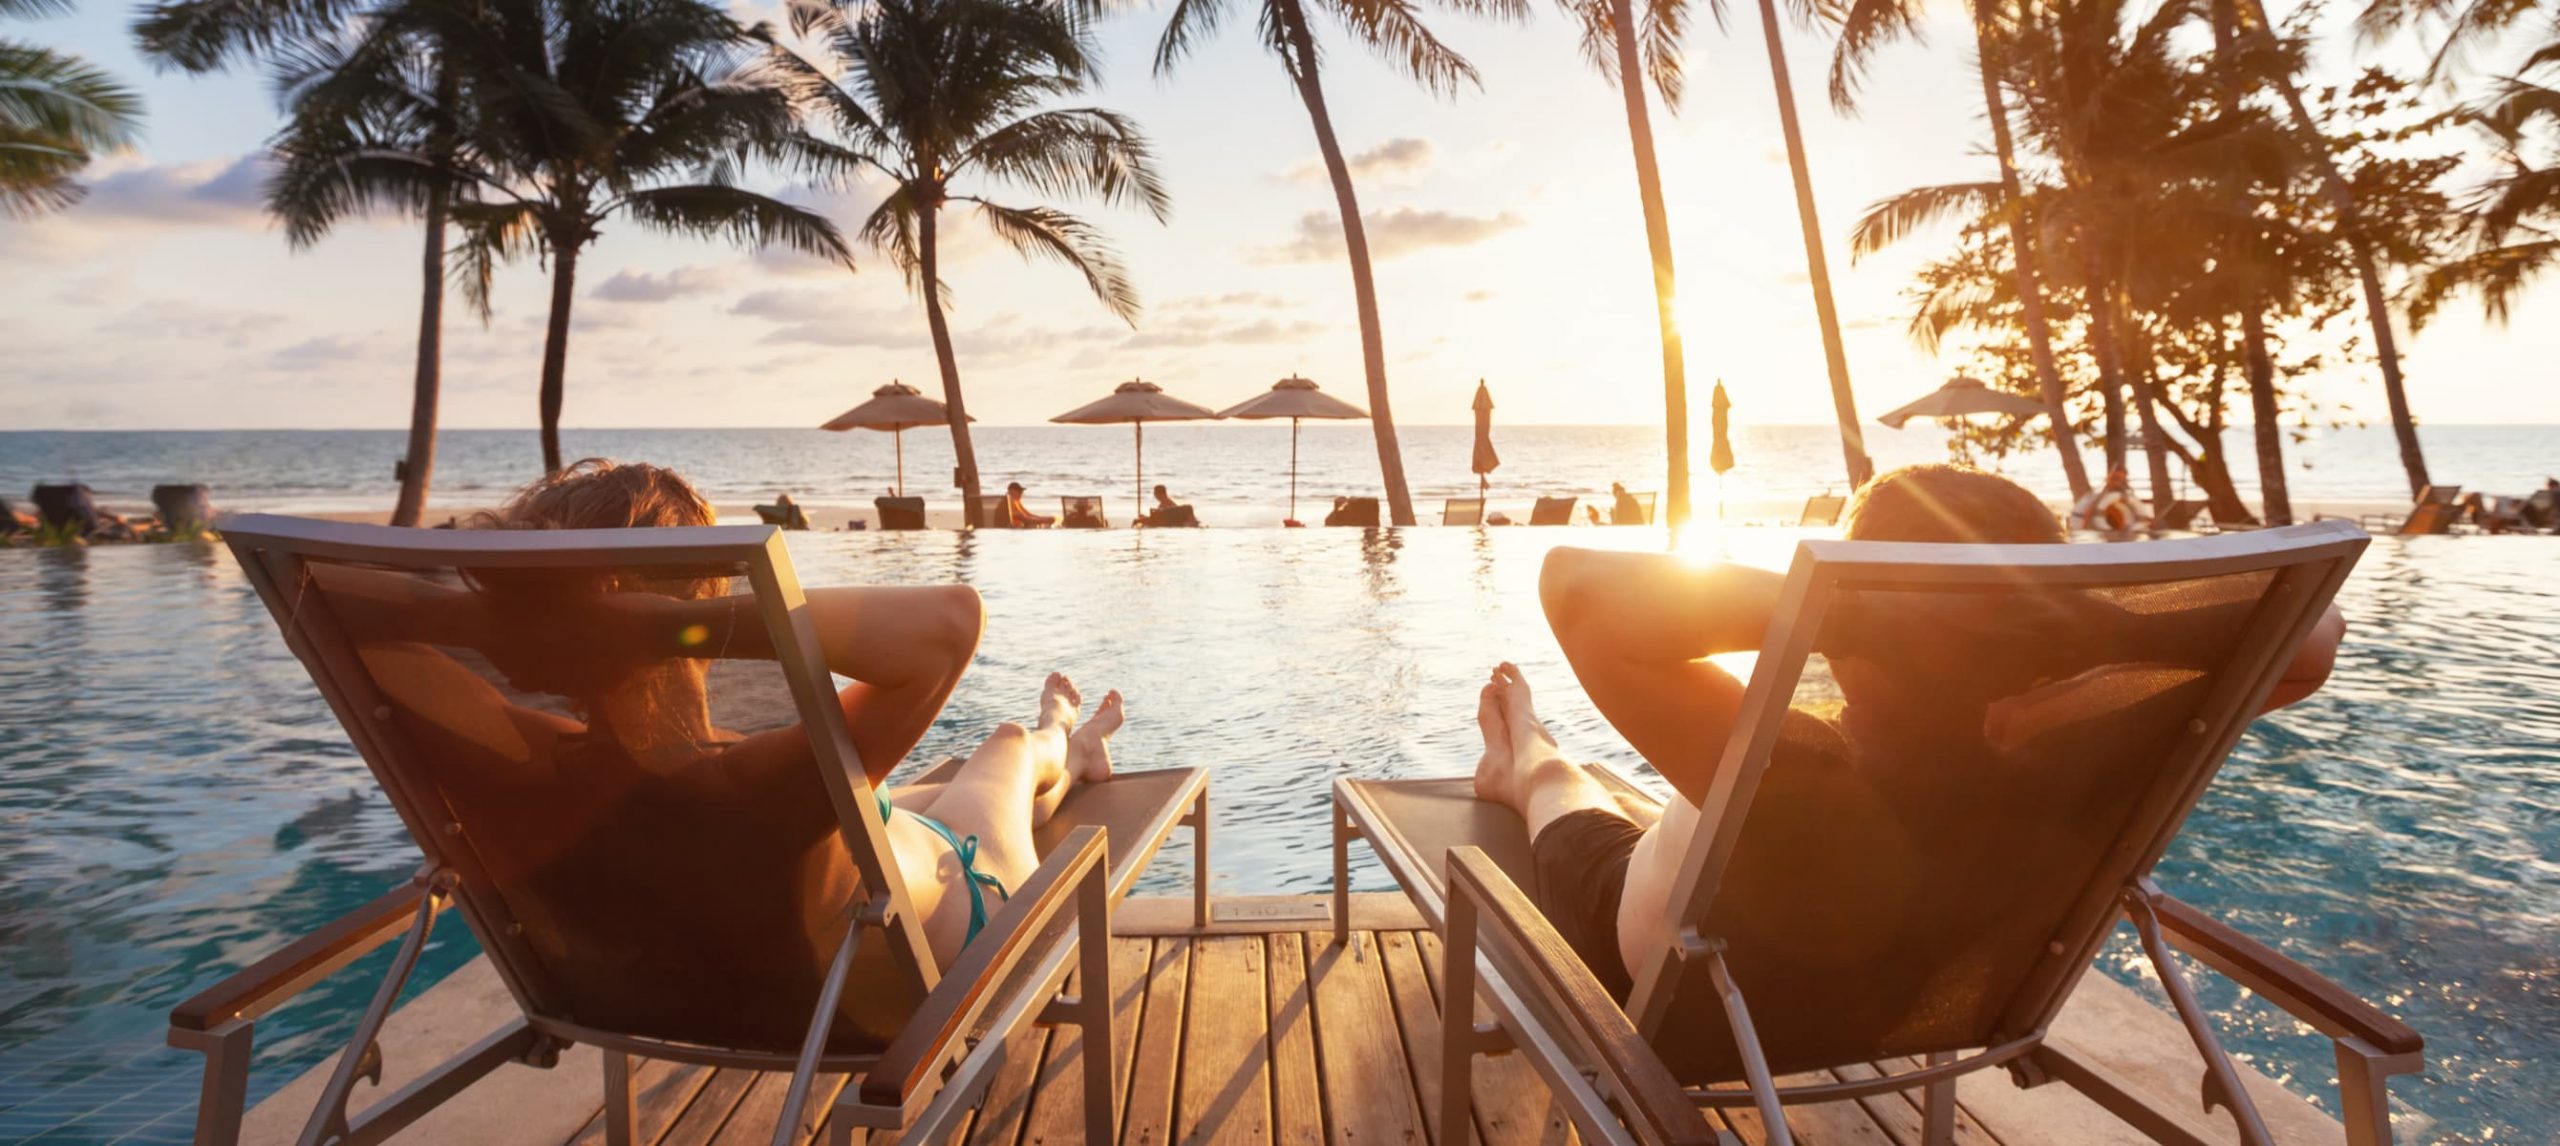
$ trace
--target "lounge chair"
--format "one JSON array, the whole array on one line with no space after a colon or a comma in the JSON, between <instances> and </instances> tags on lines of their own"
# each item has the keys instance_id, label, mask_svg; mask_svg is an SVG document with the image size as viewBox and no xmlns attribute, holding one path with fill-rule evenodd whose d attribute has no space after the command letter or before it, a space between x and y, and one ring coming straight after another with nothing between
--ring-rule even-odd
<instances>
[{"instance_id":1,"label":"lounge chair","mask_svg":"<svg viewBox=\"0 0 2560 1146\"><path fill-rule=\"evenodd\" d=\"M981 495L979 499L981 522L979 529L1008 529L1017 528L1013 525L1006 494Z\"/></svg>"},{"instance_id":2,"label":"lounge chair","mask_svg":"<svg viewBox=\"0 0 2560 1146\"><path fill-rule=\"evenodd\" d=\"M1104 515L1102 496L1067 496L1061 498L1061 513L1058 520L1058 527L1072 529L1103 529L1110 527Z\"/></svg>"},{"instance_id":3,"label":"lounge chair","mask_svg":"<svg viewBox=\"0 0 2560 1146\"><path fill-rule=\"evenodd\" d=\"M1473 799L1471 779L1336 782L1336 941L1345 925L1348 841L1364 837L1446 942L1441 998L1484 997L1496 1022L1478 1028L1466 1006L1445 1006L1441 1126L1466 1125L1473 1055L1517 1048L1549 1082L1587 1141L1710 1141L1699 1106L1752 1107L1772 1144L1791 1141L1779 1106L1923 1089L1925 1144L1952 1141L1956 1076L2001 1065L2023 1084L2064 1081L2156 1141L2221 1140L2182 1112L2146 1103L2105 1066L2045 1034L2119 920L2129 916L2198 1053L2206 1101L2231 1109L2247 1143L2265 1144L2266 1134L2172 946L2334 1039L2343 1093L2337 1109L2353 1144L2389 1143L2387 1077L2422 1068L2420 1036L2307 968L2160 891L2149 873L2369 539L2351 523L2332 522L2235 535L2128 545L1963 546L1811 541L1800 545L1667 909L1675 941L1642 960L1622 1009L1523 893L1536 876L1524 823L1506 807ZM1783 724L1803 702L1835 693L1828 668L1808 670L1813 651L1854 649L1872 671L1890 672L1894 652L1954 640L1983 653L1975 662L2052 668L1984 711L2001 722L1997 767L1971 771L1949 756L1927 775L1873 773L1857 788L1809 783L1783 764L1771 799L1754 803ZM1591 769L1641 823L1659 816L1656 800L1611 769ZM1821 1084L1779 1085L1783 1075L1911 1058L1927 1065L1879 1075L1861 1065ZM1851 834L1889 862L1848 869L1837 850ZM1764 920L1789 901L1820 905L1794 928ZM2090 656L2056 660L2056 638L2076 641Z\"/></svg>"},{"instance_id":4,"label":"lounge chair","mask_svg":"<svg viewBox=\"0 0 2560 1146\"><path fill-rule=\"evenodd\" d=\"M1352 497L1343 506L1327 516L1324 524L1355 527L1380 528L1380 508L1379 499L1372 497Z\"/></svg>"},{"instance_id":5,"label":"lounge chair","mask_svg":"<svg viewBox=\"0 0 2560 1146\"><path fill-rule=\"evenodd\" d=\"M2459 518L2462 486L2430 486L2423 487L2408 513L2398 515L2386 514L2363 514L2359 520L2369 530L2402 534L2445 534Z\"/></svg>"},{"instance_id":6,"label":"lounge chair","mask_svg":"<svg viewBox=\"0 0 2560 1146\"><path fill-rule=\"evenodd\" d=\"M1632 493L1628 495L1638 512L1637 520L1630 521L1618 520L1619 515L1615 506L1612 507L1610 525L1651 525L1655 520L1655 514L1657 493L1651 492L1643 493Z\"/></svg>"},{"instance_id":7,"label":"lounge chair","mask_svg":"<svg viewBox=\"0 0 2560 1146\"><path fill-rule=\"evenodd\" d=\"M1147 517L1147 525L1152 528L1201 528L1194 506L1187 504L1176 504L1172 506L1151 510Z\"/></svg>"},{"instance_id":8,"label":"lounge chair","mask_svg":"<svg viewBox=\"0 0 2560 1146\"><path fill-rule=\"evenodd\" d=\"M918 497L901 497L883 496L875 499L874 503L879 529L895 531L923 530L926 526L924 498Z\"/></svg>"},{"instance_id":9,"label":"lounge chair","mask_svg":"<svg viewBox=\"0 0 2560 1146\"><path fill-rule=\"evenodd\" d=\"M808 531L811 526L806 514L797 503L787 502L773 505L757 505L753 507L762 524L769 525L792 531Z\"/></svg>"},{"instance_id":10,"label":"lounge chair","mask_svg":"<svg viewBox=\"0 0 2560 1146\"><path fill-rule=\"evenodd\" d=\"M1558 526L1571 524L1573 511L1578 499L1574 497L1540 497L1534 503L1529 524L1535 526Z\"/></svg>"},{"instance_id":11,"label":"lounge chair","mask_svg":"<svg viewBox=\"0 0 2560 1146\"><path fill-rule=\"evenodd\" d=\"M1836 525L1848 499L1840 495L1824 494L1808 498L1804 504L1797 525L1801 527L1828 527Z\"/></svg>"},{"instance_id":12,"label":"lounge chair","mask_svg":"<svg viewBox=\"0 0 2560 1146\"><path fill-rule=\"evenodd\" d=\"M199 535L213 527L215 516L208 488L201 484L160 484L153 487L151 497L159 522L159 529L163 534L174 537L190 537Z\"/></svg>"},{"instance_id":13,"label":"lounge chair","mask_svg":"<svg viewBox=\"0 0 2560 1146\"><path fill-rule=\"evenodd\" d=\"M1451 498L1445 502L1442 525L1447 526L1480 526L1484 524L1485 502L1482 498Z\"/></svg>"},{"instance_id":14,"label":"lounge chair","mask_svg":"<svg viewBox=\"0 0 2560 1146\"><path fill-rule=\"evenodd\" d=\"M102 535L110 531L112 519L97 508L91 490L83 483L39 484L32 488L30 498L37 512L39 528L58 536L81 536Z\"/></svg>"},{"instance_id":15,"label":"lounge chair","mask_svg":"<svg viewBox=\"0 0 2560 1146\"><path fill-rule=\"evenodd\" d=\"M318 1100L303 1141L377 1142L507 1062L549 1067L573 1043L601 1049L607 1142L633 1141L632 1056L791 1073L775 1142L793 1142L817 1075L856 1075L824 1114L838 1144L857 1126L904 1130L908 1142L942 1142L989 1079L1009 1033L1035 1022L1071 1024L1109 1045L1108 915L1175 826L1188 822L1206 843L1206 775L1198 768L1128 773L1072 791L1037 837L1043 859L950 966L938 966L886 841L881 808L855 753L780 531L766 526L528 532L420 531L248 515L231 521L225 540L423 853L418 874L394 890L177 1006L169 1041L207 1055L196 1141L236 1140L258 1018L394 938L402 944ZM347 1109L354 1082L377 1062L375 1040L439 915L456 906L518 1011L470 1048L360 1112ZM636 749L612 729L570 722L591 682L695 671L720 729L780 735L765 766L803 784L752 803L682 778L722 743L668 736ZM1085 1133L1099 1142L1113 1132L1111 1056L1089 1056ZM795 817L802 829L760 834L737 824ZM1072 960L1085 978L1078 999L1057 996ZM647 590L672 583L710 596L687 601ZM1195 914L1206 924L1206 875L1195 886Z\"/></svg>"},{"instance_id":16,"label":"lounge chair","mask_svg":"<svg viewBox=\"0 0 2560 1146\"><path fill-rule=\"evenodd\" d=\"M2209 508L2209 501L2201 499L2183 499L2175 501L2155 519L2152 528L2156 531L2192 531L2199 516L2205 514Z\"/></svg>"},{"instance_id":17,"label":"lounge chair","mask_svg":"<svg viewBox=\"0 0 2560 1146\"><path fill-rule=\"evenodd\" d=\"M2535 529L2550 530L2560 527L2560 492L2547 488L2535 492L2526 498L2521 513L2526 524Z\"/></svg>"}]
</instances>

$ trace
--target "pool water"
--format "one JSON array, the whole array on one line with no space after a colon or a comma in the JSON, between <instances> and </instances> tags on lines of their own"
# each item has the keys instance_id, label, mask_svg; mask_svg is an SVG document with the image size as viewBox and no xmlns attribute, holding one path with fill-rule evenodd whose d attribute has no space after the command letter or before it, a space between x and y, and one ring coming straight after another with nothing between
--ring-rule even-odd
<instances>
[{"instance_id":1,"label":"pool water","mask_svg":"<svg viewBox=\"0 0 2560 1146\"><path fill-rule=\"evenodd\" d=\"M179 1142L188 1138L200 1059L161 1046L166 1010L184 996L404 879L416 862L399 824L225 552L211 546L0 551L0 1142ZM2394 1087L2410 1142L2544 1142L2560 1139L2560 581L2560 542L2526 537L2380 539L2342 597L2354 627L2334 681L2320 697L2257 724L2163 863L2163 884L2407 1019L2428 1038L2428 1073ZM1473 688L1497 659L1521 662L1568 751L1640 768L1583 699L1539 617L1534 590L1541 554L1555 543L1659 548L1654 530L1208 530L1177 533L794 535L791 550L806 584L969 582L986 596L990 622L977 664L909 767L970 748L993 721L1026 718L1043 673L1063 667L1088 691L1123 689L1131 717L1115 748L1123 767L1198 763L1212 768L1219 893L1321 891L1330 881L1325 802L1334 777L1455 774L1474 760ZM386 954L263 1021L253 1098L336 1050ZM2328 1106L2332 1077L2328 1044L2257 1001L2223 986L2207 992L2233 1048ZM1783 564L1794 535L1758 528L1705 540L1746 561ZM1145 887L1170 894L1187 884L1191 852L1179 838L1159 856ZM474 947L460 925L441 929L420 984L469 959ZM2128 941L2107 953L2109 970L2139 985L2145 972ZM1359 886L1384 891L1385 876L1357 848Z\"/></svg>"}]
</instances>

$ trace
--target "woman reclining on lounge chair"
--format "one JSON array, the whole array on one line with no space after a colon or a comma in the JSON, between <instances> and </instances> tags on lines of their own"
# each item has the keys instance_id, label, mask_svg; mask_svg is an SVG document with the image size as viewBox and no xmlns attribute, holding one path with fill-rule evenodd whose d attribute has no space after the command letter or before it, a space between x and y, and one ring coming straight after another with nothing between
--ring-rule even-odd
<instances>
[{"instance_id":1,"label":"woman reclining on lounge chair","mask_svg":"<svg viewBox=\"0 0 2560 1146\"><path fill-rule=\"evenodd\" d=\"M460 750L437 753L457 796L501 810L608 806L607 816L650 818L661 846L772 853L778 877L835 880L849 871L811 860L837 831L836 812L822 799L773 799L774 792L813 793L808 738L795 722L745 735L712 724L710 659L669 649L712 644L730 658L755 660L767 638L727 594L728 577L636 584L465 568L466 587L335 565L317 570L371 670L396 705L439 722ZM1123 723L1122 697L1113 691L1079 724L1082 696L1066 676L1049 675L1028 724L1001 723L947 782L902 790L882 805L892 846L938 962L947 967L1012 889L1039 866L1033 836L1074 785L1110 776L1109 739ZM812 588L806 603L828 671L853 680L838 696L852 743L875 787L918 744L972 659L984 620L979 596L967 586ZM712 509L686 481L666 468L589 459L526 488L504 507L467 523L482 529L617 529L712 525ZM623 898L655 902L669 895L606 857L582 855L574 825L522 815L520 831L557 841L558 863L524 877L553 884L570 904ZM489 668L476 672L444 648L485 655ZM492 727L470 714L503 711L508 727Z\"/></svg>"},{"instance_id":2,"label":"woman reclining on lounge chair","mask_svg":"<svg viewBox=\"0 0 2560 1146\"><path fill-rule=\"evenodd\" d=\"M1683 856L1744 700L1745 683L1703 658L1756 649L1777 607L1782 575L1728 564L1700 567L1673 556L1560 549L1549 555L1540 587L1547 618L1569 663L1603 717L1678 790L1658 825L1640 828L1585 769L1571 764L1533 708L1529 686L1515 665L1501 664L1481 691L1477 716L1486 746L1475 777L1478 797L1511 806L1528 824L1536 869L1534 901L1605 987L1624 1002L1640 958L1671 940L1661 931ZM1821 958L1825 921L1893 909L1912 854L1928 849L1927 831L1962 823L1961 810L1927 806L1986 789L2022 800L2106 798L2072 788L2069 775L2003 774L1987 784L1956 784L1947 769L2007 766L2012 750L2080 719L2080 734L2103 734L2110 705L2132 707L2121 666L2088 666L2062 641L2036 664L1991 664L1960 649L1896 639L1911 606L1849 599L1855 624L1830 626L1861 648L1821 647L1844 702L1836 711L1791 710L1756 799L1769 830L1799 839L1824 870L1727 878L1734 914L1776 947ZM2029 492L1995 475L1943 465L1888 472L1861 489L1847 511L1847 539L1947 543L2061 543L2056 518ZM2135 625L2153 649L2147 679L2176 679L2175 667L2235 622L2210 603L2189 615L2136 615L2091 601L2058 618L2054 600L1979 598L1935 606L1980 609L1979 625ZM2287 705L2310 695L2327 678L2345 623L2333 605L2306 639L2265 708ZM1832 809L1820 822L1788 822L1789 808Z\"/></svg>"}]
</instances>

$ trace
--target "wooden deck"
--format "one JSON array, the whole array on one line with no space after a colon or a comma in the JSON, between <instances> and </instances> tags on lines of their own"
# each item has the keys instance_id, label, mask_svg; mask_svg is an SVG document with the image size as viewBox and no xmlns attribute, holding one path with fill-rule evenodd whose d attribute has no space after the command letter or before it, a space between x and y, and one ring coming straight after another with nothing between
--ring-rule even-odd
<instances>
[{"instance_id":1,"label":"wooden deck","mask_svg":"<svg viewBox=\"0 0 2560 1146\"><path fill-rule=\"evenodd\" d=\"M1440 944L1399 896L1357 896L1355 943L1333 946L1320 898L1220 900L1220 922L1205 930L1190 928L1188 901L1134 900L1123 906L1113 947L1122 1142L1138 1146L1172 1143L1464 1143L1438 1124ZM398 1141L603 1144L599 1059L582 1047L550 1071L508 1066L401 1134ZM762 1146L771 1140L788 1076L651 1061L634 1068L639 1143L660 1146ZM1017 1035L966 1128L965 1142L1011 1146L1082 1141L1081 1032L1034 1028ZM2022 1093L1994 1073L1965 1081L1957 1140L1970 1146L2035 1142L2135 1142L2139 1136L2058 1085ZM475 962L398 1013L384 1039L392 1087L512 1011L486 964ZM1478 1064L1474 1137L1485 1144L1569 1142L1574 1138L1533 1069L1515 1055ZM1795 1139L1810 1146L1913 1146L1920 1140L1917 1094L1789 1109ZM252 1111L244 1141L289 1141L308 1111L325 1063ZM2099 977L2101 1005L2147 1012L2090 1016L2083 1025L2121 1037L2130 1023L2159 1052L2157 1024L2175 1021ZM2273 1083L2250 1079L2262 1105L2279 1096L2289 1108L2267 1112L2285 1141L2289 1124L2336 1140L2335 1125ZM1766 1141L1756 1117L1742 1110L1726 1123L1746 1143ZM822 1079L809 1116L820 1119L843 1078ZM2171 1069L2164 1095L2192 1094L2193 1076ZM1873 1068L1850 1068L1836 1077L1865 1077Z\"/></svg>"}]
</instances>

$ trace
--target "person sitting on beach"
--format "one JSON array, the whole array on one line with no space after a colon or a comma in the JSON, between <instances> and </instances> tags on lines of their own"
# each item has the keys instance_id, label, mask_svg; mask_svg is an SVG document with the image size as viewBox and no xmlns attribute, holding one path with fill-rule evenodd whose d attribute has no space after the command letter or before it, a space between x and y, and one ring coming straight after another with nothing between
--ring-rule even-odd
<instances>
[{"instance_id":1,"label":"person sitting on beach","mask_svg":"<svg viewBox=\"0 0 2560 1146\"><path fill-rule=\"evenodd\" d=\"M714 722L753 716L733 703L754 690L724 685L717 714L713 702L714 668L773 656L749 598L728 595L729 578L632 581L502 569L462 570L461 586L406 575L324 564L314 569L388 702L429 745L450 795L474 805L472 820L540 839L507 854L555 854L551 866L515 875L539 886L551 910L593 911L599 921L694 910L649 871L705 849L758 857L792 893L775 898L780 910L842 899L855 877L830 802L800 798L813 791L809 736L795 720L741 734ZM1067 675L1049 673L1025 722L997 724L948 782L900 789L882 807L887 836L936 958L945 967L1038 864L1034 835L1073 787L1111 776L1110 740L1126 719L1122 695L1111 691L1082 719L1083 695ZM827 671L850 682L836 696L851 744L876 789L931 728L975 654L985 614L975 589L953 586L809 588L805 608ZM622 529L712 525L713 509L683 478L661 467L587 459L528 487L500 509L475 515L468 527L495 530ZM645 856L581 840L652 840ZM714 643L720 658L661 652L675 645ZM717 945L723 938L675 922L665 932ZM560 809L583 809L611 825L563 823ZM798 967L791 952L774 952L778 967ZM494 728L481 713L507 714Z\"/></svg>"},{"instance_id":2,"label":"person sitting on beach","mask_svg":"<svg viewBox=\"0 0 2560 1146\"><path fill-rule=\"evenodd\" d=\"M1613 481L1611 489L1613 503L1611 513L1612 523L1616 525L1639 525L1647 523L1647 511L1640 501L1621 484Z\"/></svg>"},{"instance_id":3,"label":"person sitting on beach","mask_svg":"<svg viewBox=\"0 0 2560 1146\"><path fill-rule=\"evenodd\" d=\"M2114 533L2132 530L2145 523L2138 505L2130 490L2129 474L2119 466L2111 471L2101 486L2079 500L2071 509L2070 528Z\"/></svg>"},{"instance_id":4,"label":"person sitting on beach","mask_svg":"<svg viewBox=\"0 0 2560 1146\"><path fill-rule=\"evenodd\" d=\"M1673 940L1662 929L1681 861L1743 705L1745 682L1705 658L1759 649L1786 580L1776 572L1667 555L1562 549L1549 554L1539 588L1546 616L1572 670L1601 716L1677 790L1658 825L1640 828L1587 770L1571 763L1535 709L1526 677L1510 662L1496 667L1479 693L1477 716L1485 747L1474 777L1477 796L1517 810L1530 831L1536 874L1532 899L1606 988L1624 1002L1642 957ZM1871 612L1840 631L1875 651L1821 647L1843 702L1833 710L1790 709L1755 800L1754 831L1822 844L1821 872L1784 879L1727 881L1735 916L1756 939L1799 944L1845 913L1889 910L1928 829L1907 826L1906 810L1995 790L2025 801L2055 798L2045 787L2075 783L2071 774L2018 772L1992 740L2034 724L2021 697L2051 698L2055 686L2098 677L2065 646L2041 664L1981 664L1965 650L1934 644L1949 628L1943 616L1915 617L1910 606L1842 602ZM1847 539L1912 542L2062 543L2066 538L2051 512L2032 494L1996 475L1944 465L1890 471L1861 489L1847 510ZM2304 699L2326 680L2346 624L2333 604L2296 651L2266 710ZM2229 616L2208 607L2182 629L2171 614L2110 618L2154 631L2165 661L2231 627ZM1980 627L2051 621L2041 602L1975 598L1943 607L1985 609ZM1946 671L1917 674L1883 671L1891 660L1943 663ZM1896 629L1916 620L1930 636L1899 641ZM2004 770L1987 780L1971 771L1986 765ZM1818 874L1822 895L1806 894Z\"/></svg>"},{"instance_id":5,"label":"person sitting on beach","mask_svg":"<svg viewBox=\"0 0 2560 1146\"><path fill-rule=\"evenodd\" d=\"M1005 504L1010 526L1014 528L1044 528L1053 525L1056 521L1055 517L1033 513L1024 502L1025 487L1017 481L1008 484Z\"/></svg>"}]
</instances>

